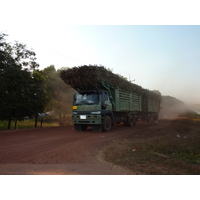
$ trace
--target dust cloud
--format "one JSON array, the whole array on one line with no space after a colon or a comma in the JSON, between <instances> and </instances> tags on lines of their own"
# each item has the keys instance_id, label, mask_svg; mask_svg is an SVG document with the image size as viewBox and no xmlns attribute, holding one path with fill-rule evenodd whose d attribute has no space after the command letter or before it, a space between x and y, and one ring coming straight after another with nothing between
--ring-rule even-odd
<instances>
[{"instance_id":1,"label":"dust cloud","mask_svg":"<svg viewBox=\"0 0 200 200\"><path fill-rule=\"evenodd\" d=\"M160 119L171 118L176 118L180 116L185 110L186 108L185 104L181 101L175 98L176 97L166 96L162 96L160 107L159 117Z\"/></svg>"}]
</instances>

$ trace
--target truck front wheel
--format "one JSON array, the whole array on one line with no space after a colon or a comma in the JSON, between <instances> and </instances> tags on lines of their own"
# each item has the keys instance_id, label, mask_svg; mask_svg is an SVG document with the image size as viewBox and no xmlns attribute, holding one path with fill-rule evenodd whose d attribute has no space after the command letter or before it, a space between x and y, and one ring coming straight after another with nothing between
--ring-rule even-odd
<instances>
[{"instance_id":1,"label":"truck front wheel","mask_svg":"<svg viewBox=\"0 0 200 200\"><path fill-rule=\"evenodd\" d=\"M106 116L104 120L103 126L102 127L103 131L107 132L108 131L110 130L112 125L112 121L110 117L108 116Z\"/></svg>"}]
</instances>

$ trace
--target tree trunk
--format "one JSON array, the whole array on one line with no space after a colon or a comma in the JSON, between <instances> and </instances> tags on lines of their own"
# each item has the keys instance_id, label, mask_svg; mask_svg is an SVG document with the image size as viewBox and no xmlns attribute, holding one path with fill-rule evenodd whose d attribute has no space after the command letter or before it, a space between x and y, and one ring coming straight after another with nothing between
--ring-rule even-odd
<instances>
[{"instance_id":1,"label":"tree trunk","mask_svg":"<svg viewBox=\"0 0 200 200\"><path fill-rule=\"evenodd\" d=\"M15 123L14 129L16 129L17 124L17 120L16 118Z\"/></svg>"},{"instance_id":2,"label":"tree trunk","mask_svg":"<svg viewBox=\"0 0 200 200\"><path fill-rule=\"evenodd\" d=\"M43 119L45 118L42 118L41 121L40 127L42 127Z\"/></svg>"},{"instance_id":3,"label":"tree trunk","mask_svg":"<svg viewBox=\"0 0 200 200\"><path fill-rule=\"evenodd\" d=\"M59 111L59 126L62 126L62 118L61 111Z\"/></svg>"},{"instance_id":4,"label":"tree trunk","mask_svg":"<svg viewBox=\"0 0 200 200\"><path fill-rule=\"evenodd\" d=\"M37 126L37 122L38 116L36 113L35 118L35 124L34 128L38 127Z\"/></svg>"},{"instance_id":5,"label":"tree trunk","mask_svg":"<svg viewBox=\"0 0 200 200\"><path fill-rule=\"evenodd\" d=\"M63 115L62 122L63 126L66 126L66 117L64 113Z\"/></svg>"},{"instance_id":6,"label":"tree trunk","mask_svg":"<svg viewBox=\"0 0 200 200\"><path fill-rule=\"evenodd\" d=\"M8 122L8 129L10 129L11 123L11 117L9 117Z\"/></svg>"}]
</instances>

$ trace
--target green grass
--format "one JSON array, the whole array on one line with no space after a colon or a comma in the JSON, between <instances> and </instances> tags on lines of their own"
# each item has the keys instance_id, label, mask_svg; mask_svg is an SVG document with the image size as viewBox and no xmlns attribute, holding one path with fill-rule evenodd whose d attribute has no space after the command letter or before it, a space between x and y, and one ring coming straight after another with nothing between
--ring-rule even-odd
<instances>
[{"instance_id":1,"label":"green grass","mask_svg":"<svg viewBox=\"0 0 200 200\"><path fill-rule=\"evenodd\" d=\"M25 119L21 121L17 121L17 125L16 129L34 128L35 123L35 119ZM54 116L56 117L47 117L43 119L42 127L46 127L59 126L59 121L58 116ZM64 123L62 124L63 126L72 125L71 114L66 114L65 117ZM8 125L8 121L0 121L0 130L3 130L7 129ZM15 120L12 120L11 123L11 128L9 129L14 129L15 125ZM41 118L38 118L37 127L41 127Z\"/></svg>"},{"instance_id":2,"label":"green grass","mask_svg":"<svg viewBox=\"0 0 200 200\"><path fill-rule=\"evenodd\" d=\"M7 129L8 123L7 121L0 121L0 130Z\"/></svg>"},{"instance_id":3,"label":"green grass","mask_svg":"<svg viewBox=\"0 0 200 200\"><path fill-rule=\"evenodd\" d=\"M17 124L17 125L16 129L17 129L34 128L35 122L35 120L33 119L26 119L22 121L18 121ZM52 120L44 119L42 125L42 127L45 127L58 126L58 119L56 118L52 118ZM0 121L0 130L3 130L7 129L8 125L8 121ZM11 122L11 129L14 129L15 125L15 121L13 119ZM40 122L42 121L38 120L37 125L37 127L40 127L41 126Z\"/></svg>"},{"instance_id":4,"label":"green grass","mask_svg":"<svg viewBox=\"0 0 200 200\"><path fill-rule=\"evenodd\" d=\"M196 174L200 175L200 121L196 120L184 119L180 119L178 120L174 120L171 125L162 129L156 130L150 130L149 134L156 135L149 140L143 140L139 142L134 142L134 139L116 141L111 145L107 147L104 151L104 156L105 160L111 162L116 165L119 165L128 168L134 172L138 172L142 174L172 174L176 175L181 174Z\"/></svg>"}]
</instances>

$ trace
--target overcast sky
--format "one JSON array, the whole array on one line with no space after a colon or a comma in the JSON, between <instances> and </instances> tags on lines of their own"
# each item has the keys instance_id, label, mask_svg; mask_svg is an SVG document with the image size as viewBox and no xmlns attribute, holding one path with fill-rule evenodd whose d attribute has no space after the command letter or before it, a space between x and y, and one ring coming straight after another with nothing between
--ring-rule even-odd
<instances>
[{"instance_id":1,"label":"overcast sky","mask_svg":"<svg viewBox=\"0 0 200 200\"><path fill-rule=\"evenodd\" d=\"M113 72L132 80L134 83L151 90L158 90L164 95L168 95L173 96L187 103L200 103L200 26L196 26L160 25L156 26L152 25L125 25L128 24L198 24L197 20L197 7L193 6L193 11L190 10L190 6L183 4L177 19L177 9L179 5L175 0L172 7L165 5L166 9L157 11L156 9L149 11L149 1L143 1L145 5L141 3L136 5L132 3L129 7L124 0L122 4L106 1L102 3L94 4L94 1L74 1L69 4L67 1L42 1L6 0L1 5L1 11L0 15L1 19L0 31L9 35L8 39L12 41L16 40L22 43L27 44L28 48L34 50L41 69L54 64L57 70L62 67L71 67L92 64L102 65L113 70ZM179 17L184 16L186 9L192 17L192 23L186 20L189 18L186 16L183 21L179 21ZM143 8L145 15L136 9Z\"/></svg>"}]
</instances>

